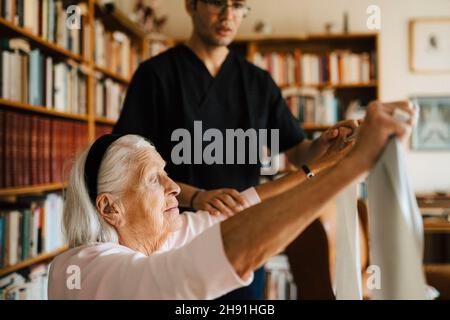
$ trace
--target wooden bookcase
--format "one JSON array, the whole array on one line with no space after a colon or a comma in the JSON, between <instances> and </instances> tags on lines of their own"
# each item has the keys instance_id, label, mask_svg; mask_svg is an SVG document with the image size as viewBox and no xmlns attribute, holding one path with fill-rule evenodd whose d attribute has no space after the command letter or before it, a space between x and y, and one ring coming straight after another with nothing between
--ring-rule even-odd
<instances>
[{"instance_id":1,"label":"wooden bookcase","mask_svg":"<svg viewBox=\"0 0 450 320\"><path fill-rule=\"evenodd\" d=\"M375 57L375 70L376 78L364 83L341 83L337 84L325 83L318 85L304 85L299 82L279 86L282 90L292 88L312 88L320 90L327 89L333 89L336 96L344 106L354 99L361 99L363 103L373 100L378 99L380 95L380 74L379 37L377 33L341 33L339 34L320 34L300 35L252 36L244 36L240 37L232 44L231 49L236 51L247 57L250 62L254 62L256 52L264 54L274 53L289 53L293 54L296 50L304 53L322 55L326 55L333 51L348 51L354 53L373 52ZM307 132L324 131L331 126L318 123L303 123L302 126Z\"/></svg>"},{"instance_id":2,"label":"wooden bookcase","mask_svg":"<svg viewBox=\"0 0 450 320\"><path fill-rule=\"evenodd\" d=\"M0 17L0 30L1 38L19 38L24 39L29 43L31 48L38 48L48 56L63 60L70 60L80 66L86 71L87 91L87 113L82 115L56 111L50 108L4 99L0 95L0 109L23 114L30 114L53 119L61 119L69 121L80 122L87 125L88 131L88 143L94 141L98 129L102 128L103 132L112 130L116 120L95 116L95 73L99 73L103 76L111 79L126 86L130 83L131 77L125 77L104 67L96 65L94 56L95 38L94 21L99 18L103 23L106 29L113 31L120 31L126 34L139 50L139 60L143 61L149 57L149 40L146 34L141 31L140 27L126 17L126 15L111 6L102 6L99 0L80 0L79 3L83 3L88 7L87 19L83 20L83 36L88 37L90 51L86 56L76 54L28 30L17 25L13 22ZM19 197L25 195L34 195L63 190L67 183L48 183L50 184L32 185L0 189L0 201L14 202ZM0 277L10 273L32 265L36 263L49 260L65 250L67 248L61 248L56 251L45 253L0 270Z\"/></svg>"}]
</instances>

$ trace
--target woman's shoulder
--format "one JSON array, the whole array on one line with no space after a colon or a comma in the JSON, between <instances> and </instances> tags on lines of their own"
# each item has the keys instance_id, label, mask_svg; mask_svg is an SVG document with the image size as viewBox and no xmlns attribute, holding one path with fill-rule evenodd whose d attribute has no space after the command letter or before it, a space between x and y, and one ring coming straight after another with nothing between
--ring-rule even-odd
<instances>
[{"instance_id":1,"label":"woman's shoulder","mask_svg":"<svg viewBox=\"0 0 450 320\"><path fill-rule=\"evenodd\" d=\"M84 245L71 248L56 257L52 262L52 266L64 267L64 266L85 264L90 262L94 259L99 257L104 256L115 254L135 254L135 251L127 247L114 243L93 243L95 244Z\"/></svg>"}]
</instances>

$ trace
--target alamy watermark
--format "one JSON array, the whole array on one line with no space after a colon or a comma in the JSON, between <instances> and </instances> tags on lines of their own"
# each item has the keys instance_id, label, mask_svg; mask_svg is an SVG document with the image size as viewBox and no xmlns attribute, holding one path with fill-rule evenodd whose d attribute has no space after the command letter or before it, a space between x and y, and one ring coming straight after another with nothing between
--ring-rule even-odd
<instances>
[{"instance_id":1,"label":"alamy watermark","mask_svg":"<svg viewBox=\"0 0 450 320\"><path fill-rule=\"evenodd\" d=\"M66 286L68 290L81 290L81 270L79 266L75 265L71 265L67 267L66 271L67 277L66 282Z\"/></svg>"},{"instance_id":2,"label":"alamy watermark","mask_svg":"<svg viewBox=\"0 0 450 320\"><path fill-rule=\"evenodd\" d=\"M366 25L369 30L381 30L381 9L379 6L375 5L371 5L367 7L366 12L369 15L367 21L366 20Z\"/></svg>"},{"instance_id":3,"label":"alamy watermark","mask_svg":"<svg viewBox=\"0 0 450 320\"><path fill-rule=\"evenodd\" d=\"M262 164L261 175L272 175L278 172L279 168L279 162L274 160L274 155L279 154L279 129L274 129L270 130L264 129L248 129L245 131L242 129L225 129L225 137L223 132L217 129L208 129L203 133L203 125L201 121L195 121L193 135L186 129L181 128L174 131L171 136L171 142L178 142L173 148L171 154L171 159L174 165L189 164L205 164L209 165L220 164L249 164L251 165ZM270 145L270 155L265 155L264 150ZM210 143L203 149L204 142ZM268 139L270 134L270 144Z\"/></svg>"},{"instance_id":4,"label":"alamy watermark","mask_svg":"<svg viewBox=\"0 0 450 320\"><path fill-rule=\"evenodd\" d=\"M80 6L76 5L71 5L69 6L68 6L65 13L66 15L66 27L70 30L81 30L81 17L82 11Z\"/></svg>"}]
</instances>

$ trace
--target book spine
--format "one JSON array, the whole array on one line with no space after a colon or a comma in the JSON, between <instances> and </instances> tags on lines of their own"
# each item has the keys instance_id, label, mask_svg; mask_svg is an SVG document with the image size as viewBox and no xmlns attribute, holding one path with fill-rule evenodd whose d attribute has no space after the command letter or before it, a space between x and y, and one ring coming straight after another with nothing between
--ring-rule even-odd
<instances>
[{"instance_id":1,"label":"book spine","mask_svg":"<svg viewBox=\"0 0 450 320\"><path fill-rule=\"evenodd\" d=\"M6 121L5 123L6 115L6 111L0 109L0 188L4 188L5 186L5 174L6 176L5 167L5 148L6 150L5 144L6 140L5 142Z\"/></svg>"}]
</instances>

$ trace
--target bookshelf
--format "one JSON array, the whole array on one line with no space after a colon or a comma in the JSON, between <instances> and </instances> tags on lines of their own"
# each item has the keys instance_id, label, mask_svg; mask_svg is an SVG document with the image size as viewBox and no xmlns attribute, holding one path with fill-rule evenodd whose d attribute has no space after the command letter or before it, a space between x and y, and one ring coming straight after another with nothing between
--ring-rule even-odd
<instances>
[{"instance_id":1,"label":"bookshelf","mask_svg":"<svg viewBox=\"0 0 450 320\"><path fill-rule=\"evenodd\" d=\"M0 277L4 276L10 273L14 272L32 265L50 260L62 253L68 249L68 247L63 247L56 250L52 251L48 253L41 254L35 257L22 261L18 263L13 266L7 267L3 269L0 269Z\"/></svg>"},{"instance_id":2,"label":"bookshelf","mask_svg":"<svg viewBox=\"0 0 450 320\"><path fill-rule=\"evenodd\" d=\"M274 80L280 88L289 108L295 117L300 120L301 126L310 138L314 138L337 122L346 119L350 109L354 118L359 118L353 111L360 112L370 101L379 99L380 93L380 82L379 35L375 33L339 33L337 34L304 34L256 35L239 36L229 48L245 57L251 62L269 72ZM280 155L280 169L279 174L290 172L292 167L284 156Z\"/></svg>"},{"instance_id":3,"label":"bookshelf","mask_svg":"<svg viewBox=\"0 0 450 320\"><path fill-rule=\"evenodd\" d=\"M331 90L338 103L337 114L333 116L334 121L312 121L308 119L302 122L302 128L311 134L317 131L323 131L331 127L332 123L342 119L351 101L360 100L362 106L373 100L378 99L380 94L379 41L378 33L340 33L338 34L313 34L279 35L273 36L257 35L241 36L232 44L231 48L244 56L250 61L270 72L272 76L282 90L286 99L301 95L295 92L304 89L320 92ZM332 64L332 59L339 64ZM312 80L310 74L315 76ZM293 108L300 108L298 105Z\"/></svg>"},{"instance_id":4,"label":"bookshelf","mask_svg":"<svg viewBox=\"0 0 450 320\"><path fill-rule=\"evenodd\" d=\"M4 96L0 85L0 131L6 122L6 114L14 114L20 123L24 120L32 122L31 118L37 118L52 126L52 130L64 130L62 131L50 131L50 136L37 135L37 143L53 143L57 137L62 137L58 143L64 144L71 143L73 147L65 159L65 163L70 162L74 154L98 136L111 131L116 120L96 113L96 98L98 91L105 88L97 88L98 80L111 83L125 91L138 64L149 57L149 40L146 34L142 32L140 27L130 20L112 5L102 5L100 0L81 0L76 3L82 8L81 29L74 39L71 34L65 36L69 47L61 44L55 21L54 38L50 38L49 18L44 20L44 3L54 2L56 7L61 0L47 0L39 1L39 9L34 15L39 32L27 28L19 17L20 13L15 5L21 1L11 0L0 0L0 4L4 5L8 1L12 2L15 11L7 18L0 5L0 55L5 51L16 54L15 48L5 48L5 43L10 44L12 39L20 39L26 42L32 52L38 49L42 56L43 82L48 81L46 65L47 59L51 58L54 65L63 64L82 75L80 82L85 84L85 91L81 91L81 85L70 91L75 101L75 92L85 97L85 107L82 112L75 112L61 108L54 97L57 83L56 72L52 68L51 96L50 101L54 104L48 105L45 95L49 95L45 84L40 93L42 104L31 103L26 98L31 94L28 87L31 83L27 84L25 99L18 99ZM50 179L36 183L16 183L5 186L3 176L7 169L4 165L6 140L5 133L0 134L0 146L3 151L0 155L0 200L4 203L13 203L22 197L36 196L62 191L67 185L65 181L68 174L60 174L62 179L53 180L53 172ZM64 251L67 247L61 247L12 264L0 269L0 277L41 262L47 261ZM52 147L44 160L42 153L37 155L41 162L54 162L56 157L60 158L65 155L52 153L56 149ZM98 49L99 36L104 38L105 50L105 64L98 63L99 54ZM114 105L119 108L121 104L119 99L124 97L118 95ZM72 50L75 42L80 43L76 51ZM101 25L104 33L100 34L96 28ZM22 143L28 146L32 137ZM117 57L112 57L111 51L117 54ZM30 162L23 165L29 169ZM81 131L83 136L74 136ZM0 59L0 72L2 68L2 59ZM23 61L29 62L28 55ZM130 68L122 68L123 63ZM32 72L27 67L24 72ZM29 77L21 77L26 82ZM106 109L103 104L99 109ZM69 125L66 129L62 124ZM22 139L19 133L17 139ZM4 210L0 206L0 213ZM119 114L118 110L113 114Z\"/></svg>"}]
</instances>

